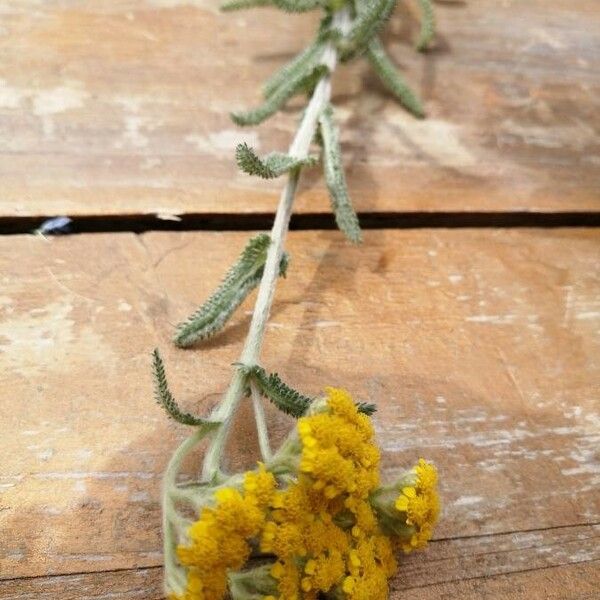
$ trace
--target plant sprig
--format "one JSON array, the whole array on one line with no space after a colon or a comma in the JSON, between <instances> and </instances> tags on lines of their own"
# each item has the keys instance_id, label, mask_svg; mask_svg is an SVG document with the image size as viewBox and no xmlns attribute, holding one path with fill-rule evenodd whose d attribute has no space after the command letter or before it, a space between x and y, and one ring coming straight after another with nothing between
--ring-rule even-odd
<instances>
[{"instance_id":1,"label":"plant sprig","mask_svg":"<svg viewBox=\"0 0 600 600\"><path fill-rule=\"evenodd\" d=\"M363 55L369 60L375 71L404 107L417 117L425 116L420 100L397 71L377 36L394 9L398 0L231 0L222 7L227 11L269 6L291 13L321 10L321 23L313 41L289 63L276 72L264 86L264 102L259 108L231 113L234 122L243 126L257 125L283 108L292 97L306 93L309 98L296 134L287 152L273 152L262 157L244 143L237 146L236 157L240 169L250 175L268 179L287 174L287 181L281 195L270 235L260 234L250 240L238 260L227 272L222 282L205 303L177 328L174 340L179 347L187 347L210 337L219 331L254 288L258 287L258 293L247 337L229 387L222 400L206 419L184 412L176 402L168 387L163 363L157 349L152 357L157 400L174 419L197 430L176 451L167 468L163 489L164 545L168 587L181 588L175 560L176 526L182 519L175 507L186 492L177 483L177 474L184 457L201 441L210 434L211 440L202 465L202 481L217 484L225 478L221 471L222 457L236 409L247 391L251 392L261 452L266 461L270 453L268 433L260 399L261 394L267 397L281 410L296 417L305 414L313 399L287 386L277 374L269 374L259 364L259 356L278 278L286 273L288 261L284 246L302 168L316 164L317 159L309 154L315 141L321 145L321 163L337 225L350 241L359 242L362 238L358 219L349 195L343 165L340 140L331 99L331 76L339 62L349 61ZM434 21L430 0L420 0L423 21L417 47L422 51L430 45L434 32ZM357 403L360 412L370 415L376 410L373 404Z\"/></svg>"}]
</instances>

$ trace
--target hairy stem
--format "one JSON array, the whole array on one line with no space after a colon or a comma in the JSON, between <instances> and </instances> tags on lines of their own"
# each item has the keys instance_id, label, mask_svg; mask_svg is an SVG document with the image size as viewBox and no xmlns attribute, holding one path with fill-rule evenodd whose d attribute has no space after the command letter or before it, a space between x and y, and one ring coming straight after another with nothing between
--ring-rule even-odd
<instances>
[{"instance_id":1,"label":"hairy stem","mask_svg":"<svg viewBox=\"0 0 600 600\"><path fill-rule=\"evenodd\" d=\"M255 382L251 380L250 385L250 389L253 406L256 422L259 445L262 458L265 461L269 461L272 456L268 431L262 399L258 388Z\"/></svg>"},{"instance_id":2,"label":"hairy stem","mask_svg":"<svg viewBox=\"0 0 600 600\"><path fill-rule=\"evenodd\" d=\"M259 356L279 274L279 266L283 251L299 179L300 169L295 169L289 174L287 182L280 199L271 233L271 240L248 335L241 356L240 362L249 366L256 365ZM296 158L306 158L315 133L320 114L331 98L331 75L336 67L338 56L334 45L330 43L325 47L321 62L328 67L329 73L321 78L315 88L288 153ZM205 457L202 470L203 478L209 479L218 473L222 454L226 443L233 416L244 391L245 375L240 369L236 369L230 385L222 402L215 410L211 418L222 423L217 429L212 443ZM345 7L334 15L334 26L345 32L349 29L350 19L348 11Z\"/></svg>"},{"instance_id":3,"label":"hairy stem","mask_svg":"<svg viewBox=\"0 0 600 600\"><path fill-rule=\"evenodd\" d=\"M176 488L176 478L184 458L206 435L209 429L208 425L202 425L177 448L166 469L163 481L162 497L163 513L163 546L165 565L165 572L167 576L165 583L167 592L174 591L181 594L185 588L185 575L176 562L175 550L177 545L177 529L175 525L180 518L175 508L172 493Z\"/></svg>"}]
</instances>

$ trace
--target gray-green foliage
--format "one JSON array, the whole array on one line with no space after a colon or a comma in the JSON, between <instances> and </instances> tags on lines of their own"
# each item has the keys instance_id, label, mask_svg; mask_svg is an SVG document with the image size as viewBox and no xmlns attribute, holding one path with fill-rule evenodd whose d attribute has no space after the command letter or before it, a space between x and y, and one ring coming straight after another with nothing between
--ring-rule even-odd
<instances>
[{"instance_id":1,"label":"gray-green foliage","mask_svg":"<svg viewBox=\"0 0 600 600\"><path fill-rule=\"evenodd\" d=\"M216 422L211 422L183 411L179 406L175 400L169 389L163 361L158 350L157 348L153 352L153 359L152 364L154 380L155 394L155 398L158 404L162 406L171 418L180 423L187 425L196 426L213 424L216 425Z\"/></svg>"},{"instance_id":2,"label":"gray-green foliage","mask_svg":"<svg viewBox=\"0 0 600 600\"><path fill-rule=\"evenodd\" d=\"M270 237L266 234L259 234L250 240L238 260L231 268L218 288L201 307L184 322L178 325L174 341L178 347L189 347L198 341L206 339L212 336L222 328L237 308L254 288L259 284L262 277L268 249L270 242ZM284 276L287 270L288 258L284 254L280 264L280 274Z\"/></svg>"},{"instance_id":3,"label":"gray-green foliage","mask_svg":"<svg viewBox=\"0 0 600 600\"><path fill-rule=\"evenodd\" d=\"M321 8L325 12L315 40L289 63L276 72L264 86L264 103L253 111L232 113L232 118L238 125L257 125L282 108L289 99L301 93L312 93L318 82L330 72L323 59L326 50L337 49L340 60L350 60L364 53L377 73L406 109L420 118L424 113L420 100L403 79L385 52L377 34L394 10L397 0L231 0L223 6L223 10L234 10L264 6L273 6L288 12L301 12ZM247 296L261 281L270 240L269 235L261 234L251 239L236 264L229 270L220 286L198 310L178 326L174 341L179 347L186 347L217 333ZM357 216L349 197L342 161L339 134L334 123L332 106L327 103L319 117L318 139L322 147L323 170L337 224L341 231L353 242L361 241L361 233ZM276 152L260 157L247 144L240 144L236 151L237 163L246 173L264 178L276 177L288 171L295 172L315 162L313 157L302 159ZM276 374L267 374L261 367L243 368L262 392L283 411L296 416L304 414L312 399L288 387ZM160 356L156 351L154 359L155 378L157 383L157 398L173 418L195 425L204 421L180 411L168 389ZM424 50L434 35L434 19L431 0L419 0L422 14L422 25L417 47ZM350 7L352 21L348 29L343 31L334 26L333 13L346 5ZM371 415L375 405L358 403L358 410ZM288 260L285 254L280 261L280 274L285 275Z\"/></svg>"},{"instance_id":4,"label":"gray-green foliage","mask_svg":"<svg viewBox=\"0 0 600 600\"><path fill-rule=\"evenodd\" d=\"M263 93L265 98L271 97L273 93L289 80L307 73L317 65L319 59L323 52L325 45L323 40L317 39L291 61L275 72L263 86Z\"/></svg>"},{"instance_id":5,"label":"gray-green foliage","mask_svg":"<svg viewBox=\"0 0 600 600\"><path fill-rule=\"evenodd\" d=\"M327 4L327 0L272 0L273 5L287 12L295 12L299 13L308 11L323 7Z\"/></svg>"},{"instance_id":6,"label":"gray-green foliage","mask_svg":"<svg viewBox=\"0 0 600 600\"><path fill-rule=\"evenodd\" d=\"M431 42L435 34L435 17L433 7L431 0L419 0L419 3L421 11L421 27L419 37L416 44L416 48L420 51L426 50Z\"/></svg>"},{"instance_id":7,"label":"gray-green foliage","mask_svg":"<svg viewBox=\"0 0 600 600\"><path fill-rule=\"evenodd\" d=\"M264 6L274 6L288 12L292 12L301 13L323 7L327 4L326 0L232 0L222 5L221 10L226 11L231 11Z\"/></svg>"},{"instance_id":8,"label":"gray-green foliage","mask_svg":"<svg viewBox=\"0 0 600 600\"><path fill-rule=\"evenodd\" d=\"M338 132L333 120L333 109L329 104L321 114L319 125L320 138L323 148L323 165L326 183L329 191L331 202L337 225L344 234L354 243L359 243L362 237L359 222L349 196L343 167L342 163Z\"/></svg>"},{"instance_id":9,"label":"gray-green foliage","mask_svg":"<svg viewBox=\"0 0 600 600\"><path fill-rule=\"evenodd\" d=\"M287 414L296 418L302 417L307 411L313 401L313 399L292 388L287 384L281 380L277 373L268 374L265 369L257 365L250 367L243 365L238 365L248 379L253 381L262 395L270 400L275 406ZM367 415L372 415L376 410L376 405L363 402L356 402L357 411Z\"/></svg>"},{"instance_id":10,"label":"gray-green foliage","mask_svg":"<svg viewBox=\"0 0 600 600\"><path fill-rule=\"evenodd\" d=\"M253 380L261 394L266 397L278 408L284 412L296 418L301 417L306 411L312 402L312 398L306 396L290 387L282 381L276 373L267 374L265 370L259 366L247 367L241 366L248 378Z\"/></svg>"},{"instance_id":11,"label":"gray-green foliage","mask_svg":"<svg viewBox=\"0 0 600 600\"><path fill-rule=\"evenodd\" d=\"M397 0L357 0L355 4L356 6L356 16L349 32L340 43L342 60L348 60L365 51L371 41L385 22L390 16L396 6Z\"/></svg>"},{"instance_id":12,"label":"gray-green foliage","mask_svg":"<svg viewBox=\"0 0 600 600\"><path fill-rule=\"evenodd\" d=\"M420 100L397 70L387 55L380 41L375 37L368 45L367 55L375 71L384 83L397 98L403 106L413 114L420 118L424 117L424 111Z\"/></svg>"},{"instance_id":13,"label":"gray-green foliage","mask_svg":"<svg viewBox=\"0 0 600 600\"><path fill-rule=\"evenodd\" d=\"M377 408L375 404L362 402L356 402L356 406L358 411L368 416L370 416L376 412Z\"/></svg>"},{"instance_id":14,"label":"gray-green foliage","mask_svg":"<svg viewBox=\"0 0 600 600\"><path fill-rule=\"evenodd\" d=\"M273 152L262 158L257 155L254 150L245 143L237 145L236 152L236 160L241 170L250 175L256 175L262 178L267 179L278 177L284 173L297 168L316 164L317 160L316 157L310 156L304 159L277 152Z\"/></svg>"},{"instance_id":15,"label":"gray-green foliage","mask_svg":"<svg viewBox=\"0 0 600 600\"><path fill-rule=\"evenodd\" d=\"M221 6L221 10L226 12L246 9L258 7L269 6L273 5L272 0L232 0L225 3Z\"/></svg>"},{"instance_id":16,"label":"gray-green foliage","mask_svg":"<svg viewBox=\"0 0 600 600\"><path fill-rule=\"evenodd\" d=\"M420 100L395 67L376 35L396 7L397 0L270 0L268 4L285 10L297 12L322 7L326 9L317 36L309 46L270 78L264 87L265 103L252 111L232 113L233 120L239 125L256 125L275 113L293 96L304 91L310 92L320 78L327 74L327 68L320 62L328 44L337 47L341 60L349 60L364 53L383 82L406 109L419 118L424 116L424 111ZM350 199L343 167L338 133L333 121L333 109L329 104L320 116L318 138L323 146L322 159L324 173L337 225L354 244L360 242L362 237L357 216ZM241 169L249 174L265 178L271 178L312 163L312 161L302 162L286 154L272 153L261 159L248 145L239 145L236 152L237 161ZM424 47L429 43L433 30L433 13L430 0L420 0L423 17L419 47ZM352 9L352 21L348 29L344 32L333 26L332 12L341 8L345 3ZM245 8L267 4L264 0L236 0L226 5L227 9Z\"/></svg>"},{"instance_id":17,"label":"gray-green foliage","mask_svg":"<svg viewBox=\"0 0 600 600\"><path fill-rule=\"evenodd\" d=\"M285 81L268 96L260 107L246 112L235 112L231 115L234 122L239 125L244 126L255 125L259 124L279 110L289 99L296 95L305 92L310 94L316 84L322 77L328 73L328 68L324 65L318 65L314 66L310 66L306 69L302 69L292 75L289 79Z\"/></svg>"}]
</instances>

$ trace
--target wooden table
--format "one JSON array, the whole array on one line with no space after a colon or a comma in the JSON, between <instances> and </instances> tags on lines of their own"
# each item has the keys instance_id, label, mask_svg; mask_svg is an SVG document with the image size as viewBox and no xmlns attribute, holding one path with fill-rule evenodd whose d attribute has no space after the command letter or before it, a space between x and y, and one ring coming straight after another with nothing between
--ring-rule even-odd
<instances>
[{"instance_id":1,"label":"wooden table","mask_svg":"<svg viewBox=\"0 0 600 600\"><path fill-rule=\"evenodd\" d=\"M330 225L327 196L317 171L304 178L295 230L289 235L290 273L279 285L262 362L308 394L316 394L326 385L346 386L356 397L379 404L375 422L388 478L421 455L436 461L441 473L444 515L427 552L403 558L390 595L395 600L462 598L562 599L599 597L600 275L599 11L594 0L485 1L437 4L440 36L432 53L418 56L409 48L416 31L415 8L410 2L394 17L387 45L425 99L429 120L416 122L400 110L359 63L338 75L335 89L351 192L367 226L364 245L351 248ZM297 114L288 110L259 129L236 130L226 112L258 101L259 81L308 40L315 21L310 15L294 18L270 12L220 16L212 0L115 0L111 2L0 1L0 228L0 302L1 420L0 457L0 599L161 599L160 478L171 452L187 433L168 419L153 402L149 351L158 345L164 353L174 391L189 410L208 412L226 388L247 329L252 300L244 304L224 333L200 349L181 351L170 346L173 326L211 292L250 234L236 229L268 226L281 182L266 183L238 174L231 156L237 142L247 140L265 151L287 147ZM257 450L248 407L242 407L231 449L231 468L249 466ZM49 240L25 234L42 218L62 214L74 217L76 231L95 231ZM290 420L267 407L274 439L282 439ZM181 215L181 222L155 219L161 213Z\"/></svg>"}]
</instances>

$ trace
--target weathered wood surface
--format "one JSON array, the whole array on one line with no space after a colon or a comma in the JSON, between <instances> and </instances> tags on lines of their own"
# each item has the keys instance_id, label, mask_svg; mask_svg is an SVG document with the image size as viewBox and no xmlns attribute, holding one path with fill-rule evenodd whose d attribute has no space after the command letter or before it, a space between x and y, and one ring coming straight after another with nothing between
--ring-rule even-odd
<instances>
[{"instance_id":1,"label":"weathered wood surface","mask_svg":"<svg viewBox=\"0 0 600 600\"><path fill-rule=\"evenodd\" d=\"M379 403L376 423L387 477L422 455L435 460L441 469L444 517L428 552L403 559L392 598L496 597L523 598L590 598L597 578L599 505L598 478L600 315L600 232L580 230L368 231L362 248L346 246L337 232L291 233L289 243L292 259L289 277L280 284L266 341L264 364L307 392L316 393L327 384L347 386L359 398ZM0 598L53 597L53 590L69 588L66 598L160 598L160 477L172 450L185 434L184 428L168 421L152 400L148 352L157 344L163 351L174 392L189 409L207 411L225 388L245 334L251 302L245 305L222 336L197 351L177 351L168 344L173 325L209 293L245 242L247 233L197 233L100 234L51 240L20 236L0 239L2 284L0 332L1 426L0 575ZM248 411L242 411L231 450L235 465L249 464L248 449L256 449ZM269 409L275 437L282 437L290 422ZM572 581L573 595L560 595L556 580ZM516 573L533 569L532 584Z\"/></svg>"},{"instance_id":2,"label":"weathered wood surface","mask_svg":"<svg viewBox=\"0 0 600 600\"><path fill-rule=\"evenodd\" d=\"M228 118L228 112L258 103L260 83L309 40L316 24L313 16L291 17L267 10L234 15L218 15L217 0L121 0L113 2L50 0L1 1L0 53L0 216L228 213L273 211L281 183L266 183L238 173L232 157L236 143L246 140L264 152L288 147L296 122L297 109L280 116L257 129L238 130ZM600 17L596 0L479 0L470 2L439 2L436 7L440 33L435 51L425 56L411 50L418 31L416 3L410 2L396 12L387 41L391 52L423 98L430 118L419 122L400 110L363 63L336 76L336 99L352 195L359 211L597 211L600 207L600 101L600 72L598 68ZM328 212L328 198L317 170L307 175L297 209L302 212Z\"/></svg>"},{"instance_id":3,"label":"weathered wood surface","mask_svg":"<svg viewBox=\"0 0 600 600\"><path fill-rule=\"evenodd\" d=\"M458 597L464 600L477 600L492 598L509 600L596 600L600 579L599 562L590 562L581 564L573 564L539 570L519 572L498 576L470 579L440 585L416 587L408 590L392 592L390 600L445 600ZM0 581L0 591L4 600L53 600L58 597L64 600L101 600L117 598L121 600L161 600L161 568L146 568L133 570L35 578L27 580Z\"/></svg>"}]
</instances>

